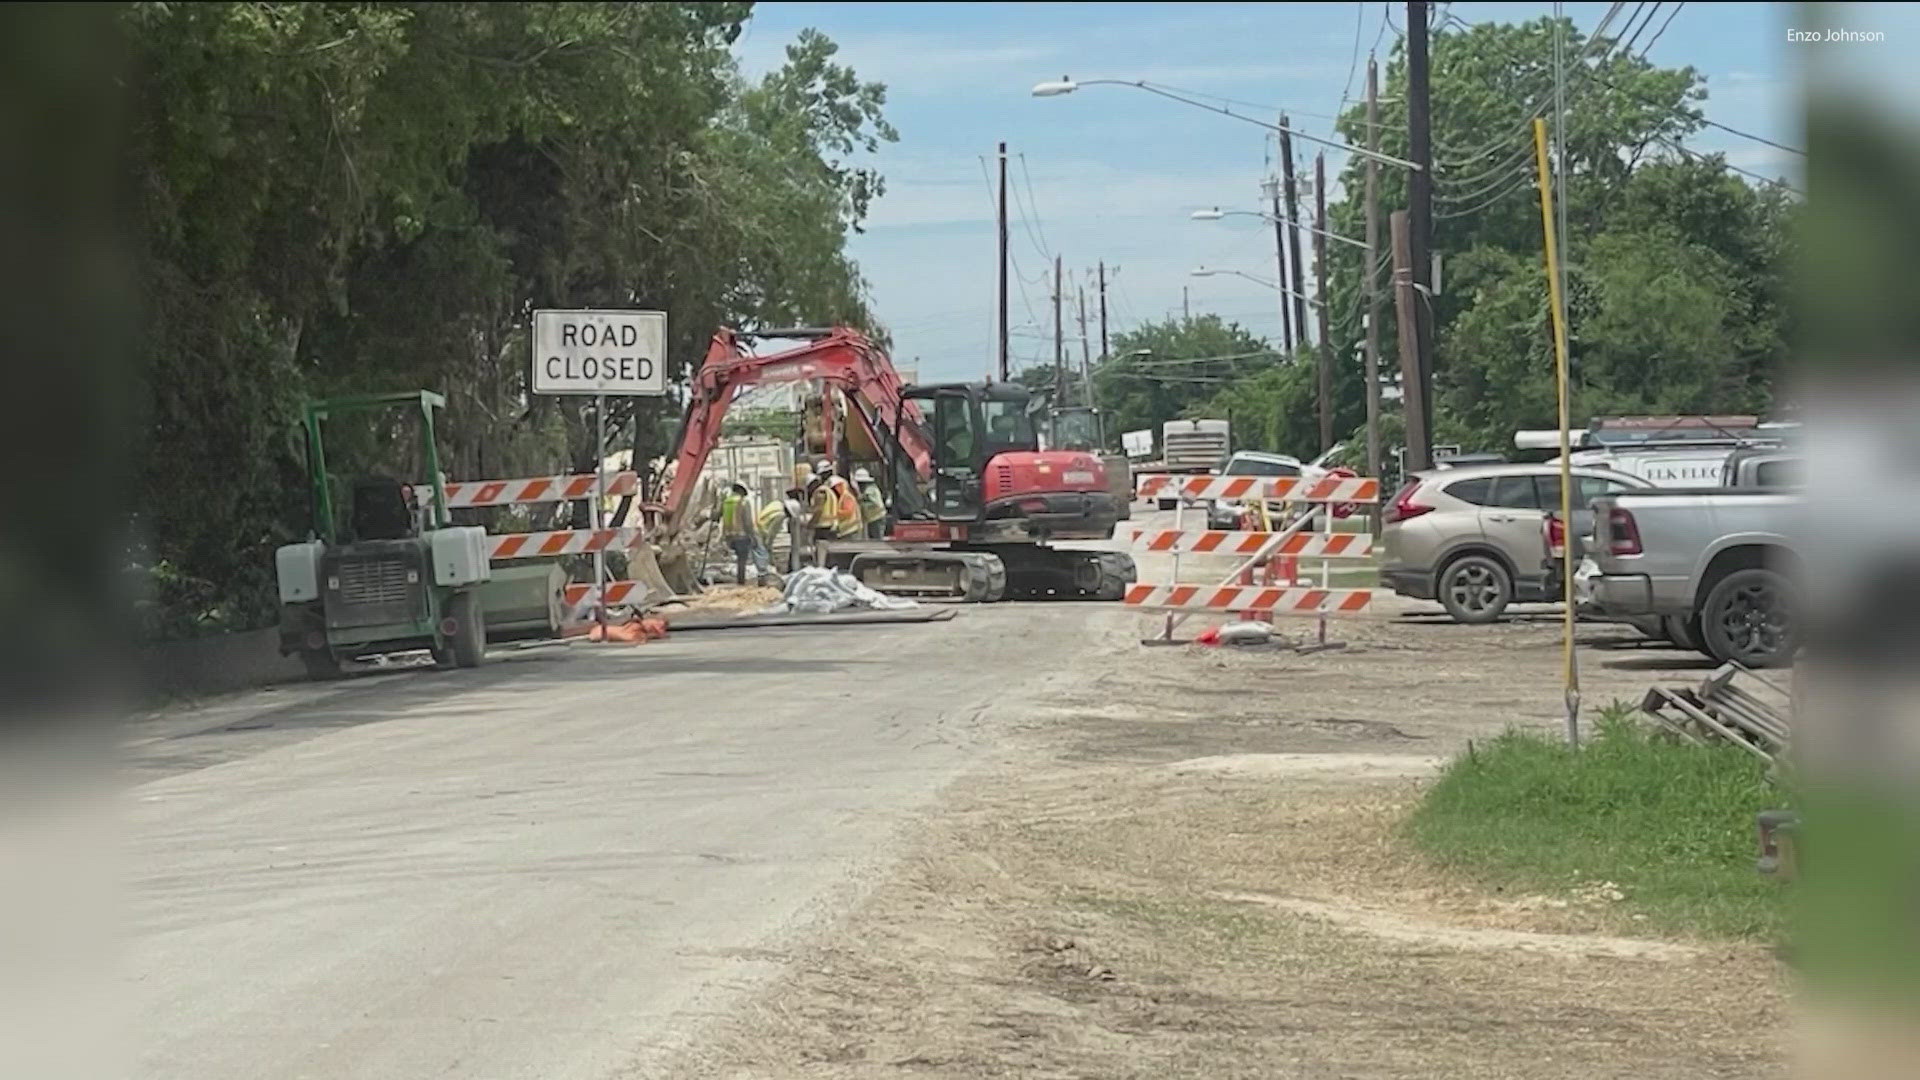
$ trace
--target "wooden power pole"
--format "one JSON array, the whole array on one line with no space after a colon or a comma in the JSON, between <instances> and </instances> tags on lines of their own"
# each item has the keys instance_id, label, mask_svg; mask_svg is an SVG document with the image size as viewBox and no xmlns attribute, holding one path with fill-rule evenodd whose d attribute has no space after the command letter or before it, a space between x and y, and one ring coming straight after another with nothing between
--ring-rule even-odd
<instances>
[{"instance_id":1,"label":"wooden power pole","mask_svg":"<svg viewBox=\"0 0 1920 1080\"><path fill-rule=\"evenodd\" d=\"M1425 470L1432 467L1433 393L1433 326L1427 298L1431 296L1432 170L1430 111L1428 6L1426 0L1411 0L1407 5L1406 39L1408 84L1407 93L1410 159L1418 166L1409 175L1409 270L1417 304L1415 312L1415 340L1422 439L1417 443L1408 438L1408 468Z\"/></svg>"},{"instance_id":2,"label":"wooden power pole","mask_svg":"<svg viewBox=\"0 0 1920 1080\"><path fill-rule=\"evenodd\" d=\"M1090 404L1091 363L1087 321L1087 311L1084 284L1077 287L1077 300L1079 335L1082 348L1082 357L1081 374L1082 392L1086 399L1082 404Z\"/></svg>"},{"instance_id":3,"label":"wooden power pole","mask_svg":"<svg viewBox=\"0 0 1920 1080\"><path fill-rule=\"evenodd\" d=\"M1302 270L1297 189L1287 115L1281 113L1280 120L1279 146L1282 159L1288 240L1289 262L1292 268L1293 322L1296 329L1296 344L1307 344L1307 324L1304 294L1305 276Z\"/></svg>"},{"instance_id":4,"label":"wooden power pole","mask_svg":"<svg viewBox=\"0 0 1920 1080\"><path fill-rule=\"evenodd\" d=\"M1314 236L1319 347L1318 352L1317 391L1321 453L1332 448L1334 440L1334 426L1333 391L1334 361L1329 327L1327 246L1328 224L1325 197L1325 160L1322 152L1316 156L1314 193L1316 206L1316 225Z\"/></svg>"},{"instance_id":5,"label":"wooden power pole","mask_svg":"<svg viewBox=\"0 0 1920 1080\"><path fill-rule=\"evenodd\" d=\"M1406 211L1395 211L1390 216L1393 257L1393 276L1397 317L1402 389L1402 405L1406 431L1404 472L1409 473L1431 469L1431 438L1427 428L1418 356L1417 323L1420 304L1415 288L1413 273L1409 216Z\"/></svg>"},{"instance_id":6,"label":"wooden power pole","mask_svg":"<svg viewBox=\"0 0 1920 1080\"><path fill-rule=\"evenodd\" d=\"M1273 178L1268 185L1276 248L1277 282L1280 287L1279 300L1283 334L1283 344L1287 357L1292 357L1295 346L1295 335L1292 318L1292 308L1288 293L1294 289L1289 284L1289 276L1286 252L1286 229L1279 181Z\"/></svg>"},{"instance_id":7,"label":"wooden power pole","mask_svg":"<svg viewBox=\"0 0 1920 1080\"><path fill-rule=\"evenodd\" d=\"M1002 382L1010 381L1009 358L1008 294L1009 286L1008 276L1009 267L1007 197L1007 161L1006 142L998 143L999 190L998 195L998 333L997 350L999 378Z\"/></svg>"},{"instance_id":8,"label":"wooden power pole","mask_svg":"<svg viewBox=\"0 0 1920 1080\"><path fill-rule=\"evenodd\" d=\"M1055 404L1063 404L1065 399L1065 368L1064 329L1062 319L1062 306L1063 280L1060 256L1056 254L1053 299L1055 330L1055 381L1054 398Z\"/></svg>"},{"instance_id":9,"label":"wooden power pole","mask_svg":"<svg viewBox=\"0 0 1920 1080\"><path fill-rule=\"evenodd\" d=\"M1100 356L1103 363L1107 360L1109 353L1107 296L1107 282L1103 260L1099 262L1098 277L1098 294L1100 337Z\"/></svg>"},{"instance_id":10,"label":"wooden power pole","mask_svg":"<svg viewBox=\"0 0 1920 1080\"><path fill-rule=\"evenodd\" d=\"M1377 161L1369 157L1366 164L1365 193L1365 269L1364 282L1367 311L1364 342L1367 476L1379 478L1382 470L1379 424L1380 416L1380 388L1377 325L1379 317L1379 298L1377 285L1378 249ZM1368 149L1378 151L1377 99L1378 95L1377 64L1369 58L1367 94Z\"/></svg>"}]
</instances>

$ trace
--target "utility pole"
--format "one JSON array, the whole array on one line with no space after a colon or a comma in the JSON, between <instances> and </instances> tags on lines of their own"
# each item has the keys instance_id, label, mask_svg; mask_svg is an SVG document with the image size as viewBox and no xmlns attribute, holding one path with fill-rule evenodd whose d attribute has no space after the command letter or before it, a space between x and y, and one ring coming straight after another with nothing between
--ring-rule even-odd
<instances>
[{"instance_id":1,"label":"utility pole","mask_svg":"<svg viewBox=\"0 0 1920 1080\"><path fill-rule=\"evenodd\" d=\"M1429 469L1432 465L1431 439L1433 428L1433 330L1430 306L1432 216L1429 42L1427 3L1423 0L1411 0L1407 5L1406 35L1408 83L1409 156L1418 167L1409 176L1410 273L1415 295L1415 340L1422 439L1418 445L1409 440L1409 468Z\"/></svg>"},{"instance_id":2,"label":"utility pole","mask_svg":"<svg viewBox=\"0 0 1920 1080\"><path fill-rule=\"evenodd\" d=\"M1100 356L1104 364L1109 355L1107 296L1107 283L1103 260L1099 262L1098 277L1098 293L1100 336Z\"/></svg>"},{"instance_id":3,"label":"utility pole","mask_svg":"<svg viewBox=\"0 0 1920 1080\"><path fill-rule=\"evenodd\" d=\"M1293 321L1296 328L1296 344L1307 344L1307 321L1304 294L1305 275L1301 272L1303 268L1298 223L1300 219L1293 159L1287 116L1283 113L1280 117L1279 147L1282 158L1288 240L1289 262L1293 269Z\"/></svg>"},{"instance_id":4,"label":"utility pole","mask_svg":"<svg viewBox=\"0 0 1920 1080\"><path fill-rule=\"evenodd\" d=\"M1191 313L1189 287L1183 285L1183 316L1185 320L1190 321L1192 317Z\"/></svg>"},{"instance_id":5,"label":"utility pole","mask_svg":"<svg viewBox=\"0 0 1920 1080\"><path fill-rule=\"evenodd\" d=\"M1430 434L1426 427L1426 416L1417 358L1417 327L1419 302L1414 286L1409 213L1395 210L1390 216L1402 389L1402 400L1406 431L1405 472L1411 473L1432 468Z\"/></svg>"},{"instance_id":6,"label":"utility pole","mask_svg":"<svg viewBox=\"0 0 1920 1080\"><path fill-rule=\"evenodd\" d=\"M1278 295L1283 333L1283 344L1286 354L1291 358L1295 345L1295 336L1292 318L1292 308L1288 297L1289 291L1298 291L1288 284L1288 268L1286 254L1284 217L1279 181L1275 178L1266 185L1271 204L1276 248L1277 280L1280 290Z\"/></svg>"},{"instance_id":7,"label":"utility pole","mask_svg":"<svg viewBox=\"0 0 1920 1080\"><path fill-rule=\"evenodd\" d=\"M999 187L998 200L998 364L1000 381L1006 382L1010 380L1009 361L1008 290L1009 261L1007 199L1007 161L1006 142L998 143Z\"/></svg>"},{"instance_id":8,"label":"utility pole","mask_svg":"<svg viewBox=\"0 0 1920 1080\"><path fill-rule=\"evenodd\" d=\"M1318 402L1321 453L1332 448L1334 440L1333 383L1334 365L1329 324L1327 273L1327 243L1328 223L1325 198L1325 158L1323 152L1316 155L1314 191L1317 223L1314 239L1319 346L1318 355Z\"/></svg>"},{"instance_id":9,"label":"utility pole","mask_svg":"<svg viewBox=\"0 0 1920 1080\"><path fill-rule=\"evenodd\" d=\"M1084 285L1077 287L1078 320L1082 350L1082 391L1087 400L1082 403L1090 404L1091 366L1089 342L1087 331L1087 319L1086 302Z\"/></svg>"},{"instance_id":10,"label":"utility pole","mask_svg":"<svg viewBox=\"0 0 1920 1080\"><path fill-rule=\"evenodd\" d=\"M1054 400L1055 404L1064 404L1065 396L1065 374L1064 329L1062 321L1062 295L1063 287L1061 264L1061 257L1056 254L1053 296L1055 331L1055 377Z\"/></svg>"},{"instance_id":11,"label":"utility pole","mask_svg":"<svg viewBox=\"0 0 1920 1080\"><path fill-rule=\"evenodd\" d=\"M1364 374L1366 381L1366 446L1367 476L1379 478L1382 470L1379 424L1380 414L1380 391L1377 325L1379 314L1379 300L1377 284L1378 248L1377 161L1369 157L1366 164L1365 195L1365 293L1367 308L1364 344ZM1368 149L1378 151L1377 99L1378 95L1377 63L1369 58L1367 93ZM1376 533L1378 520L1376 505Z\"/></svg>"}]
</instances>

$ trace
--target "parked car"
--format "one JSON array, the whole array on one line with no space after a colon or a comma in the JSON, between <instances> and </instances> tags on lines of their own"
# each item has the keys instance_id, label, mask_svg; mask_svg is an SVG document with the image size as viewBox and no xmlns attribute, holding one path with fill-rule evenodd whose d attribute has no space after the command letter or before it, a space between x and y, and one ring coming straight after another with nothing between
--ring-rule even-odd
<instances>
[{"instance_id":1,"label":"parked car","mask_svg":"<svg viewBox=\"0 0 1920 1080\"><path fill-rule=\"evenodd\" d=\"M1510 603L1557 599L1542 559L1542 529L1547 510L1560 507L1560 466L1543 464L1507 464L1451 468L1415 474L1396 493L1383 514L1381 582L1399 595L1439 601L1457 623L1486 623L1498 618ZM1652 487L1648 481L1623 473L1591 467L1574 467L1576 530L1591 533L1590 502L1603 495Z\"/></svg>"},{"instance_id":2,"label":"parked car","mask_svg":"<svg viewBox=\"0 0 1920 1080\"><path fill-rule=\"evenodd\" d=\"M1301 476L1305 467L1298 459L1288 455L1244 450L1233 453L1222 470L1222 475L1231 476L1294 477ZM1207 508L1208 529L1232 530L1241 527L1244 502L1237 499L1221 500L1209 500Z\"/></svg>"}]
</instances>

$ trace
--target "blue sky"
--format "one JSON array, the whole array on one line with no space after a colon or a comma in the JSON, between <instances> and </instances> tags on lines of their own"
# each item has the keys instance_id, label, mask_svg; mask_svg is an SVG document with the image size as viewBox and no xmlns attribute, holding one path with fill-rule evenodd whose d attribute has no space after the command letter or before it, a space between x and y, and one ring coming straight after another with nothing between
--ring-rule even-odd
<instances>
[{"instance_id":1,"label":"blue sky","mask_svg":"<svg viewBox=\"0 0 1920 1080\"><path fill-rule=\"evenodd\" d=\"M928 380L978 378L994 363L995 241L988 167L997 141L1008 141L1017 214L1010 242L1022 281L1011 302L1014 366L1051 357L1050 256L1063 255L1070 287L1089 285L1089 332L1098 351L1091 282L1096 260L1108 263L1110 326L1117 329L1178 310L1187 287L1194 312L1217 312L1277 340L1280 323L1273 292L1235 277L1191 278L1194 266L1233 268L1272 277L1271 232L1252 218L1195 223L1188 214L1206 206L1252 208L1267 170L1267 138L1260 128L1122 87L1090 87L1060 98L1032 98L1033 83L1062 77L1142 79L1287 110L1301 129L1326 136L1344 95L1363 96L1366 58L1377 48L1383 67L1404 14L1404 3L1158 4L761 3L736 50L749 74L769 69L801 28L816 27L841 45L840 60L888 88L887 114L901 138L876 156L889 188L851 248L869 282L878 314L894 334L896 360ZM1787 44L1788 4L1663 4L1654 28L1679 9L1647 54L1661 66L1692 66L1706 76L1708 118L1791 145L1799 145L1795 58ZM1797 157L1709 128L1689 144L1757 172L1797 179ZM1522 21L1552 12L1551 3L1454 3L1437 5L1448 21ZM1573 2L1565 10L1584 31L1593 29L1611 5ZM1330 176L1344 163L1337 151L1328 158Z\"/></svg>"}]
</instances>

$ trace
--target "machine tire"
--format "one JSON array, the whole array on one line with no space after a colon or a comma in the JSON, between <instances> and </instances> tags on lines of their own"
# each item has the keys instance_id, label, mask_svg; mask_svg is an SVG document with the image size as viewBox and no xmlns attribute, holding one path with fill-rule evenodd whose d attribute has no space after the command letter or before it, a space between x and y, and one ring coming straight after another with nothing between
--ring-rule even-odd
<instances>
[{"instance_id":1,"label":"machine tire","mask_svg":"<svg viewBox=\"0 0 1920 1080\"><path fill-rule=\"evenodd\" d=\"M308 678L313 681L325 681L339 678L342 673L340 662L328 648L301 650L300 656Z\"/></svg>"},{"instance_id":2,"label":"machine tire","mask_svg":"<svg viewBox=\"0 0 1920 1080\"><path fill-rule=\"evenodd\" d=\"M477 597L473 592L460 592L450 598L446 610L447 617L453 620L459 629L450 642L450 649L454 663L461 668L477 668L485 659L486 637L483 613Z\"/></svg>"},{"instance_id":3,"label":"machine tire","mask_svg":"<svg viewBox=\"0 0 1920 1080\"><path fill-rule=\"evenodd\" d=\"M1697 618L1706 653L1722 663L1733 661L1750 668L1778 667L1790 662L1798 647L1798 632L1794 617L1794 592L1787 577L1765 568L1748 568L1729 573L1712 588Z\"/></svg>"},{"instance_id":4,"label":"machine tire","mask_svg":"<svg viewBox=\"0 0 1920 1080\"><path fill-rule=\"evenodd\" d=\"M1440 601L1455 622L1465 624L1486 624L1496 621L1513 599L1514 591L1511 575L1499 561L1487 555L1468 554L1453 560L1441 573L1437 590Z\"/></svg>"}]
</instances>

